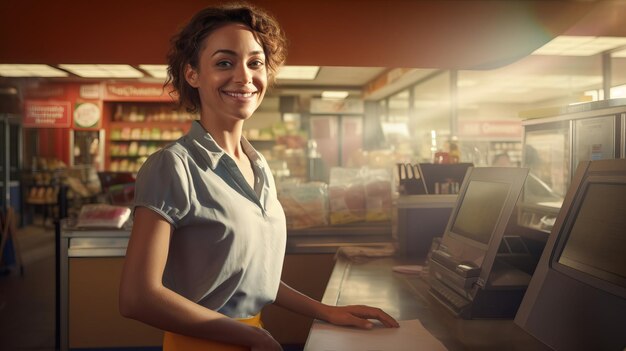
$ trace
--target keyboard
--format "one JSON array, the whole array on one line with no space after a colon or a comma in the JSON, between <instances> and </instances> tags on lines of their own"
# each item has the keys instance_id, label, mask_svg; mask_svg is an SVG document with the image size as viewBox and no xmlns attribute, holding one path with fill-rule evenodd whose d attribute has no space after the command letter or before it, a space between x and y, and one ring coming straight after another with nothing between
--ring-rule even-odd
<instances>
[{"instance_id":1,"label":"keyboard","mask_svg":"<svg viewBox=\"0 0 626 351\"><path fill-rule=\"evenodd\" d=\"M432 295L443 303L448 307L452 309L454 313L460 314L464 308L470 304L470 301L465 298L457 293L435 278L431 278L429 281L431 287L430 291Z\"/></svg>"}]
</instances>

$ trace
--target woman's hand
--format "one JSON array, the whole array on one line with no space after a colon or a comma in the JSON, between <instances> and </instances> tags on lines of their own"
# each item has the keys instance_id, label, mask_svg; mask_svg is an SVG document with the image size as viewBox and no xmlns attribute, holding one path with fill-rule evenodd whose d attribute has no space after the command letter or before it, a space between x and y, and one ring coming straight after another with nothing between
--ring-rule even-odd
<instances>
[{"instance_id":1,"label":"woman's hand","mask_svg":"<svg viewBox=\"0 0 626 351\"><path fill-rule=\"evenodd\" d=\"M346 326L353 326L364 329L371 329L374 325L369 319L379 320L385 327L394 328L400 327L399 326L398 322L392 317L379 308L361 305L350 305L346 306L325 306L325 310L323 314L320 318L332 324Z\"/></svg>"}]
</instances>

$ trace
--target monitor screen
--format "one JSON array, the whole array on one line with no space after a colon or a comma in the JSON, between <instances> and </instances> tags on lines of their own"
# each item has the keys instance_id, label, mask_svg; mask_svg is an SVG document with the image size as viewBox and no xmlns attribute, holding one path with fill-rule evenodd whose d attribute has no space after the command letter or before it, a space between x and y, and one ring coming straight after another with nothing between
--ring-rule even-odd
<instances>
[{"instance_id":1,"label":"monitor screen","mask_svg":"<svg viewBox=\"0 0 626 351\"><path fill-rule=\"evenodd\" d=\"M564 244L558 263L597 278L626 288L626 215L626 183L589 183L582 199L578 213Z\"/></svg>"},{"instance_id":2,"label":"monitor screen","mask_svg":"<svg viewBox=\"0 0 626 351\"><path fill-rule=\"evenodd\" d=\"M493 182L472 180L468 185L450 232L484 244L488 244L492 234L499 219L510 189L511 184L502 182Z\"/></svg>"}]
</instances>

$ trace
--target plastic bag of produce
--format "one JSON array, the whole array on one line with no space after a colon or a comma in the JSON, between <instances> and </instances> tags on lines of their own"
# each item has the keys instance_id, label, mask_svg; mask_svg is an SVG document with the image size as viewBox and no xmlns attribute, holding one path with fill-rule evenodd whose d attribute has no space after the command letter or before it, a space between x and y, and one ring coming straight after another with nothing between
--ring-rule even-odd
<instances>
[{"instance_id":1,"label":"plastic bag of produce","mask_svg":"<svg viewBox=\"0 0 626 351\"><path fill-rule=\"evenodd\" d=\"M377 169L371 168L362 173L364 173L366 208L366 221L387 221L391 219L392 203L392 175L390 170L385 168L379 168Z\"/></svg>"},{"instance_id":2,"label":"plastic bag of produce","mask_svg":"<svg viewBox=\"0 0 626 351\"><path fill-rule=\"evenodd\" d=\"M288 229L300 229L328 225L328 193L327 184L320 182L310 182L308 183L286 183L281 185L278 192L278 198L282 205L286 216Z\"/></svg>"},{"instance_id":3,"label":"plastic bag of produce","mask_svg":"<svg viewBox=\"0 0 626 351\"><path fill-rule=\"evenodd\" d=\"M330 174L330 179L328 192L330 209L330 220L331 224L343 224L364 221L366 216L366 201L364 179L362 175L363 169L352 168L332 167Z\"/></svg>"}]
</instances>

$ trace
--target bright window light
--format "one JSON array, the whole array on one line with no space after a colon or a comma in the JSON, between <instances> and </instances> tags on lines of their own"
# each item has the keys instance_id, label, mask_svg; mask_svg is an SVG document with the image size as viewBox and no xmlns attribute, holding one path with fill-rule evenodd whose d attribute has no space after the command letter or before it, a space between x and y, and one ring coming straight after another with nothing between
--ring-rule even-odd
<instances>
[{"instance_id":1,"label":"bright window light","mask_svg":"<svg viewBox=\"0 0 626 351\"><path fill-rule=\"evenodd\" d=\"M283 66L279 71L276 78L280 80L314 80L319 72L320 66Z\"/></svg>"},{"instance_id":2,"label":"bright window light","mask_svg":"<svg viewBox=\"0 0 626 351\"><path fill-rule=\"evenodd\" d=\"M624 85L616 86L611 88L611 92L610 97L611 99L622 98L626 98L626 84Z\"/></svg>"},{"instance_id":3,"label":"bright window light","mask_svg":"<svg viewBox=\"0 0 626 351\"><path fill-rule=\"evenodd\" d=\"M321 95L323 99L344 99L349 95L349 91L323 91Z\"/></svg>"},{"instance_id":4,"label":"bright window light","mask_svg":"<svg viewBox=\"0 0 626 351\"><path fill-rule=\"evenodd\" d=\"M139 68L145 71L153 77L157 78L161 78L163 79L167 78L167 65L157 65L145 64L141 64L140 63Z\"/></svg>"},{"instance_id":5,"label":"bright window light","mask_svg":"<svg viewBox=\"0 0 626 351\"><path fill-rule=\"evenodd\" d=\"M543 46L532 53L534 55L547 55L570 56L590 56L626 45L626 38L622 37L604 37L582 36L558 36Z\"/></svg>"},{"instance_id":6,"label":"bright window light","mask_svg":"<svg viewBox=\"0 0 626 351\"><path fill-rule=\"evenodd\" d=\"M66 77L70 75L66 72L44 64L0 64L0 76L11 77Z\"/></svg>"},{"instance_id":7,"label":"bright window light","mask_svg":"<svg viewBox=\"0 0 626 351\"><path fill-rule=\"evenodd\" d=\"M140 78L145 77L143 73L129 65L121 64L60 64L59 67L81 77L88 78Z\"/></svg>"}]
</instances>

